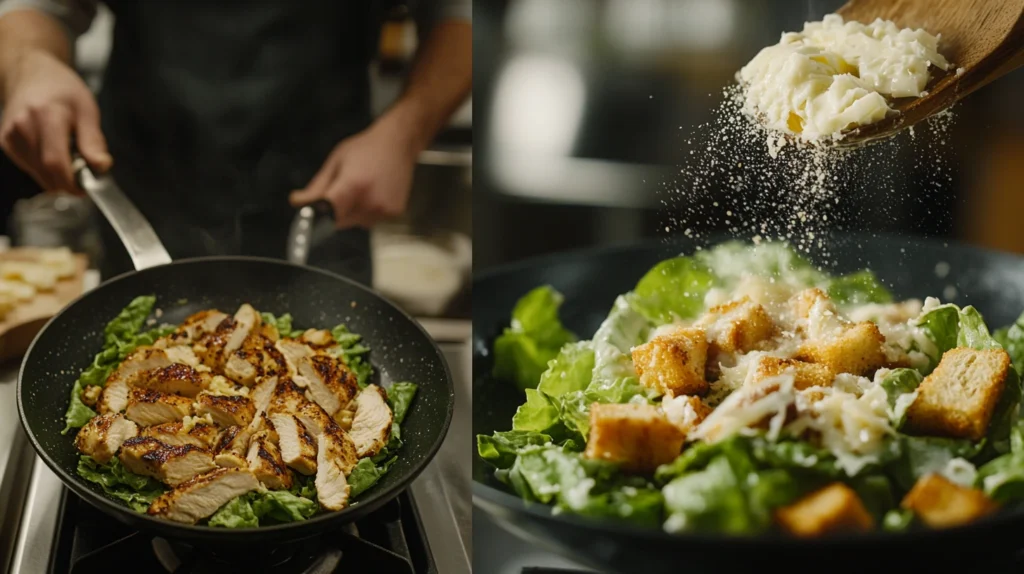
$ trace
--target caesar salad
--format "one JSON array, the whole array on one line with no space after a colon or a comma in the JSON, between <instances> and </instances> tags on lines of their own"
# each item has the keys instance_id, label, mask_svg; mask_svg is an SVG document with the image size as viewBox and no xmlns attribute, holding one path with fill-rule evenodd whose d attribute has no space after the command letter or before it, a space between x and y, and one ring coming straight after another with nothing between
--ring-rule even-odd
<instances>
[{"instance_id":1,"label":"caesar salad","mask_svg":"<svg viewBox=\"0 0 1024 574\"><path fill-rule=\"evenodd\" d=\"M396 461L402 444L400 426L416 394L415 383L395 382L385 390L369 380L373 370L360 336L339 325L330 330L293 328L291 316L262 313L245 303L232 315L211 308L191 315L180 325L156 325L155 296L138 296L104 328L104 348L73 384L64 433L76 428L75 445L81 454L77 474L136 511L180 523L232 528L252 527L305 520L321 512L340 511L374 485Z\"/></svg>"},{"instance_id":2,"label":"caesar salad","mask_svg":"<svg viewBox=\"0 0 1024 574\"><path fill-rule=\"evenodd\" d=\"M550 286L539 286L518 300L509 325L494 343L493 379L520 387L526 396L507 430L477 437L478 454L495 468L495 477L525 500L551 506L554 511L659 527L671 533L712 532L742 535L775 532L803 538L875 530L900 531L954 527L975 521L1024 500L1024 426L1018 421L1024 360L1024 320L992 332L975 307L941 303L937 298L897 300L869 269L838 276L817 268L784 243L729 243L659 262L631 290L616 299L609 314L590 340L581 340L558 319L563 296Z\"/></svg>"}]
</instances>

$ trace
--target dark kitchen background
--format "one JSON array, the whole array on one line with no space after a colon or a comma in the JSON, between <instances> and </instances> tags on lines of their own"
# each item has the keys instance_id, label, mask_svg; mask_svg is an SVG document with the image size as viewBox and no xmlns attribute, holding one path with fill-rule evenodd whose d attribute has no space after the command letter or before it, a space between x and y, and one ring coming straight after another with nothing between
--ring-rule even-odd
<instances>
[{"instance_id":1,"label":"dark kitchen background","mask_svg":"<svg viewBox=\"0 0 1024 574\"><path fill-rule=\"evenodd\" d=\"M373 230L374 286L418 317L465 320L469 319L469 283L472 255L472 102L467 100L419 161L407 214ZM75 251L88 254L94 265L102 256L98 239L97 214L89 200L61 194L40 194L40 188L0 151L0 236L6 236L14 246L69 246ZM399 94L418 43L418 30L424 30L423 22L430 17L418 0L380 2L388 8L381 24L378 58L370 66L373 112L382 113ZM99 91L111 44L114 16L101 1L97 15L89 31L77 41L75 65L90 87ZM322 236L323 230L317 230L313 238Z\"/></svg>"},{"instance_id":2,"label":"dark kitchen background","mask_svg":"<svg viewBox=\"0 0 1024 574\"><path fill-rule=\"evenodd\" d=\"M477 272L490 266L543 253L684 232L720 231L729 226L701 203L749 201L724 186L698 195L686 187L692 182L680 170L698 171L702 148L700 124L711 121L724 86L733 83L735 73L761 48L777 42L782 31L799 30L805 21L816 20L840 6L843 0L501 0L476 3L474 40L477 168L474 195L474 266ZM1024 70L1019 70L970 96L955 108L954 121L939 135L926 128L870 149L847 166L854 174L836 188L843 228L888 231L960 239L995 248L1024 252L1024 236L1018 223L1024 202ZM778 189L752 189L747 194L783 193ZM666 195L665 187L680 190Z\"/></svg>"}]
</instances>

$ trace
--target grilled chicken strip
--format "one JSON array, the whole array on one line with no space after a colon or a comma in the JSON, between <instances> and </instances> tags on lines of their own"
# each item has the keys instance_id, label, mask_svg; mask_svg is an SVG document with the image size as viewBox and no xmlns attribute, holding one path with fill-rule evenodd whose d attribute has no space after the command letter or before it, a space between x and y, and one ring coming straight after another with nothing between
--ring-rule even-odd
<instances>
[{"instance_id":1,"label":"grilled chicken strip","mask_svg":"<svg viewBox=\"0 0 1024 574\"><path fill-rule=\"evenodd\" d=\"M186 416L193 415L193 403L191 399L177 395L165 393L149 389L136 387L130 390L126 413L127 418L142 426L147 426L182 420Z\"/></svg>"},{"instance_id":2,"label":"grilled chicken strip","mask_svg":"<svg viewBox=\"0 0 1024 574\"><path fill-rule=\"evenodd\" d=\"M254 407L254 416L253 420L250 424L250 429L260 424L260 420L267 412L274 394L278 381L278 376L271 376L263 379L255 386L250 394L250 398Z\"/></svg>"},{"instance_id":3,"label":"grilled chicken strip","mask_svg":"<svg viewBox=\"0 0 1024 574\"><path fill-rule=\"evenodd\" d=\"M290 414L278 413L269 415L270 420L278 435L278 442L283 461L287 466L304 475L312 475L316 472L317 446L315 438L296 416Z\"/></svg>"},{"instance_id":4,"label":"grilled chicken strip","mask_svg":"<svg viewBox=\"0 0 1024 574\"><path fill-rule=\"evenodd\" d=\"M223 321L230 316L216 309L211 309L198 312L188 317L176 331L167 338L180 345L190 345L206 335L214 332Z\"/></svg>"},{"instance_id":5,"label":"grilled chicken strip","mask_svg":"<svg viewBox=\"0 0 1024 574\"><path fill-rule=\"evenodd\" d=\"M254 434L250 440L249 449L246 459L250 470L268 489L290 489L294 481L290 471L282 458L282 454L275 442L275 431L263 430Z\"/></svg>"},{"instance_id":6,"label":"grilled chicken strip","mask_svg":"<svg viewBox=\"0 0 1024 574\"><path fill-rule=\"evenodd\" d=\"M189 397L194 397L208 386L211 379L209 373L197 371L194 367L181 363L173 363L164 367L152 370L141 371L128 378L129 387L137 387L146 388L165 393L178 394Z\"/></svg>"},{"instance_id":7,"label":"grilled chicken strip","mask_svg":"<svg viewBox=\"0 0 1024 574\"><path fill-rule=\"evenodd\" d=\"M267 409L267 413L295 413L304 404L309 402L305 397L301 388L299 388L291 378L286 377L279 380L272 393L270 403Z\"/></svg>"},{"instance_id":8,"label":"grilled chicken strip","mask_svg":"<svg viewBox=\"0 0 1024 574\"><path fill-rule=\"evenodd\" d=\"M339 510L347 506L350 490L346 478L351 472L358 460L351 440L337 425L333 425L318 436L317 473L314 481L317 491L317 495L321 506L329 510Z\"/></svg>"},{"instance_id":9,"label":"grilled chicken strip","mask_svg":"<svg viewBox=\"0 0 1024 574\"><path fill-rule=\"evenodd\" d=\"M120 448L123 442L137 435L138 431L137 425L119 413L109 413L94 417L79 430L75 440L75 445L80 452L90 456L98 462L105 463L112 459Z\"/></svg>"},{"instance_id":10,"label":"grilled chicken strip","mask_svg":"<svg viewBox=\"0 0 1024 574\"><path fill-rule=\"evenodd\" d=\"M226 376L247 386L251 386L261 378L281 375L287 373L287 364L283 355L276 347L274 340L260 333L253 333L245 339L240 349L231 354L228 358L225 367Z\"/></svg>"},{"instance_id":11,"label":"grilled chicken strip","mask_svg":"<svg viewBox=\"0 0 1024 574\"><path fill-rule=\"evenodd\" d=\"M211 453L207 450L191 445L169 446L151 437L140 436L128 439L122 444L119 459L129 470L137 474L153 477L172 486L185 482L197 475L216 469Z\"/></svg>"},{"instance_id":12,"label":"grilled chicken strip","mask_svg":"<svg viewBox=\"0 0 1024 574\"><path fill-rule=\"evenodd\" d=\"M172 363L165 350L144 346L135 350L120 364L108 378L103 392L99 400L99 413L114 413L122 411L127 407L129 387L127 380L137 373L165 367Z\"/></svg>"},{"instance_id":13,"label":"grilled chicken strip","mask_svg":"<svg viewBox=\"0 0 1024 574\"><path fill-rule=\"evenodd\" d=\"M327 330L308 329L299 336L299 341L307 345L315 351L321 351L338 345L331 332Z\"/></svg>"},{"instance_id":14,"label":"grilled chicken strip","mask_svg":"<svg viewBox=\"0 0 1024 574\"><path fill-rule=\"evenodd\" d=\"M358 385L354 376L348 371L340 360L325 354L318 354L311 357L300 359L297 365L299 377L305 381L310 398L319 404L328 414L333 415L348 405L358 391Z\"/></svg>"},{"instance_id":15,"label":"grilled chicken strip","mask_svg":"<svg viewBox=\"0 0 1024 574\"><path fill-rule=\"evenodd\" d=\"M315 353L314 349L307 345L299 341L292 339L281 339L275 343L275 348L279 351L286 362L286 366L290 375L294 378L298 376L298 371L297 366L300 361L307 358L311 358ZM305 386L304 382L300 383L296 382L301 386Z\"/></svg>"},{"instance_id":16,"label":"grilled chicken strip","mask_svg":"<svg viewBox=\"0 0 1024 574\"><path fill-rule=\"evenodd\" d=\"M224 427L235 426L245 427L252 421L255 415L255 408L252 401L248 397L233 395L219 395L203 392L196 396L196 409L199 416L210 415L216 424Z\"/></svg>"},{"instance_id":17,"label":"grilled chicken strip","mask_svg":"<svg viewBox=\"0 0 1024 574\"><path fill-rule=\"evenodd\" d=\"M197 423L187 430L182 421L176 421L143 428L140 432L141 436L152 437L169 446L181 446L189 444L202 448L210 449L215 445L218 433L217 427L211 424Z\"/></svg>"},{"instance_id":18,"label":"grilled chicken strip","mask_svg":"<svg viewBox=\"0 0 1024 574\"><path fill-rule=\"evenodd\" d=\"M217 466L228 468L249 468L245 459L252 431L238 426L233 426L223 430L218 437L214 451L215 456L214 460Z\"/></svg>"},{"instance_id":19,"label":"grilled chicken strip","mask_svg":"<svg viewBox=\"0 0 1024 574\"><path fill-rule=\"evenodd\" d=\"M355 399L356 408L349 434L356 447L359 458L375 455L386 445L390 437L393 418L392 412L387 403L387 396L385 391L376 385L369 385L360 392Z\"/></svg>"},{"instance_id":20,"label":"grilled chicken strip","mask_svg":"<svg viewBox=\"0 0 1024 574\"><path fill-rule=\"evenodd\" d=\"M259 488L260 484L254 475L247 470L220 468L198 476L187 482L181 484L156 499L148 510L148 514L183 523L192 524L211 515L228 502L237 497Z\"/></svg>"}]
</instances>

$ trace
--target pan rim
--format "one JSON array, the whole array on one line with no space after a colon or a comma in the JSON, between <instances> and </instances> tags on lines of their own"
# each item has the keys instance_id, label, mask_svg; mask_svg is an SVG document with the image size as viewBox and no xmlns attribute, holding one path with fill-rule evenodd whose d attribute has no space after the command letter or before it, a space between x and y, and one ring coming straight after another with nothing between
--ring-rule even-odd
<instances>
[{"instance_id":1,"label":"pan rim","mask_svg":"<svg viewBox=\"0 0 1024 574\"><path fill-rule=\"evenodd\" d=\"M354 521L379 508L406 490L433 460L448 435L455 407L454 384L449 366L436 342L411 315L374 289L343 276L323 269L273 258L246 256L208 256L182 259L140 270L128 271L103 282L96 288L81 294L49 319L32 341L20 365L16 390L16 400L20 422L36 453L61 480L64 486L94 506L110 511L143 520L145 529L185 538L199 535L213 542L223 539L235 539L243 535L268 537L278 533L296 533L306 530L324 530L329 523L342 524ZM329 512L301 521L250 528L222 528L191 524L182 524L136 512L82 484L81 479L66 472L42 446L27 422L23 402L23 376L36 345L46 330L68 310L103 287L153 270L172 266L191 265L227 261L267 264L313 272L347 284L370 295L384 303L413 325L428 342L443 369L447 396L445 415L439 436L424 452L425 456L393 485L339 511Z\"/></svg>"},{"instance_id":2,"label":"pan rim","mask_svg":"<svg viewBox=\"0 0 1024 574\"><path fill-rule=\"evenodd\" d=\"M906 532L890 532L879 529L864 533L850 533L810 540L774 535L733 535L704 532L669 533L659 526L639 526L627 522L588 517L569 513L555 514L551 505L529 502L505 490L474 478L472 482L473 505L499 520L505 520L492 510L496 507L556 526L566 526L596 534L642 538L651 541L669 543L683 539L693 543L718 545L729 544L731 548L764 550L768 546L819 550L839 550L871 544L888 545L912 542L932 542L955 539L961 541L968 537L999 531L1024 520L1024 508L1002 511L967 524L949 528ZM495 266L474 275L473 286L475 292L478 283L495 281L506 275L527 269L566 263L581 258L626 253L637 250L673 249L712 245L726 238L749 241L750 237L734 234L716 233L699 239L677 238L666 240L643 239L572 249L531 257ZM963 241L906 233L850 231L838 234L847 241L874 241L897 240L947 249L961 249L1024 261L1024 255L975 245ZM479 464L474 441L473 464ZM477 356L478 339L474 339L474 360ZM474 388L479 377L474 373Z\"/></svg>"}]
</instances>

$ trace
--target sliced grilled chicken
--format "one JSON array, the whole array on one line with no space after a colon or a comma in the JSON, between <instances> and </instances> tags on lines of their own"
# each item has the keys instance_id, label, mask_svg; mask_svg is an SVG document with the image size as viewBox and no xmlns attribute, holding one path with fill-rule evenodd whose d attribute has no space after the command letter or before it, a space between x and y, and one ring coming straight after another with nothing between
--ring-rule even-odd
<instances>
[{"instance_id":1,"label":"sliced grilled chicken","mask_svg":"<svg viewBox=\"0 0 1024 574\"><path fill-rule=\"evenodd\" d=\"M222 431L218 437L214 451L216 464L221 467L246 469L248 465L245 459L248 449L248 443L253 431L237 426L232 426Z\"/></svg>"},{"instance_id":2,"label":"sliced grilled chicken","mask_svg":"<svg viewBox=\"0 0 1024 574\"><path fill-rule=\"evenodd\" d=\"M290 377L286 377L279 380L273 391L269 405L267 409L267 413L294 413L305 403L309 402L305 397L302 389L298 387Z\"/></svg>"},{"instance_id":3,"label":"sliced grilled chicken","mask_svg":"<svg viewBox=\"0 0 1024 574\"><path fill-rule=\"evenodd\" d=\"M387 396L384 390L375 385L369 385L356 396L356 408L349 434L355 444L359 458L376 455L388 442L392 425L393 415L387 403Z\"/></svg>"},{"instance_id":4,"label":"sliced grilled chicken","mask_svg":"<svg viewBox=\"0 0 1024 574\"><path fill-rule=\"evenodd\" d=\"M294 414L308 430L311 435L315 438L326 432L334 430L334 426L340 428L330 415L329 415L317 404L309 401L305 401L294 410Z\"/></svg>"},{"instance_id":5,"label":"sliced grilled chicken","mask_svg":"<svg viewBox=\"0 0 1024 574\"><path fill-rule=\"evenodd\" d=\"M301 334L298 340L307 345L316 351L321 351L338 345L330 331L326 330L309 329Z\"/></svg>"},{"instance_id":6,"label":"sliced grilled chicken","mask_svg":"<svg viewBox=\"0 0 1024 574\"><path fill-rule=\"evenodd\" d=\"M253 434L249 444L249 449L246 459L250 470L268 489L290 489L294 481L290 471L282 458L282 454L275 441L274 431L264 430Z\"/></svg>"},{"instance_id":7,"label":"sliced grilled chicken","mask_svg":"<svg viewBox=\"0 0 1024 574\"><path fill-rule=\"evenodd\" d=\"M178 344L190 345L209 333L213 333L223 321L230 316L216 309L211 309L198 312L188 317L176 331L167 338Z\"/></svg>"},{"instance_id":8,"label":"sliced grilled chicken","mask_svg":"<svg viewBox=\"0 0 1024 574\"><path fill-rule=\"evenodd\" d=\"M293 378L298 377L298 370L297 365L302 359L312 357L315 353L314 349L307 345L299 341L292 339L280 339L275 345L285 360L289 372ZM295 381L301 386L305 386L303 382Z\"/></svg>"},{"instance_id":9,"label":"sliced grilled chicken","mask_svg":"<svg viewBox=\"0 0 1024 574\"><path fill-rule=\"evenodd\" d=\"M140 436L128 439L122 445L118 457L125 466L134 473L152 477L173 486L216 468L210 451L191 445L169 446L151 437Z\"/></svg>"},{"instance_id":10,"label":"sliced grilled chicken","mask_svg":"<svg viewBox=\"0 0 1024 574\"><path fill-rule=\"evenodd\" d=\"M218 433L217 427L212 424L202 423L196 423L188 429L182 421L176 421L143 428L140 432L141 436L146 436L154 438L170 446L179 446L190 444L202 448L211 449L215 445Z\"/></svg>"},{"instance_id":11,"label":"sliced grilled chicken","mask_svg":"<svg viewBox=\"0 0 1024 574\"><path fill-rule=\"evenodd\" d=\"M230 378L247 386L251 386L262 377L275 376L286 373L287 364L281 352L277 349L274 341L260 333L252 333L244 341L241 347L229 356L225 365L225 375Z\"/></svg>"},{"instance_id":12,"label":"sliced grilled chicken","mask_svg":"<svg viewBox=\"0 0 1024 574\"><path fill-rule=\"evenodd\" d=\"M274 394L278 381L278 376L272 376L263 379L253 387L250 397L254 407L254 415L253 422L250 423L250 428L256 426L260 420L267 412Z\"/></svg>"},{"instance_id":13,"label":"sliced grilled chicken","mask_svg":"<svg viewBox=\"0 0 1024 574\"><path fill-rule=\"evenodd\" d=\"M201 416L210 415L215 423L223 427L236 426L246 427L255 417L255 408L252 401L248 397L233 395L218 395L207 392L201 392L196 397L196 411Z\"/></svg>"},{"instance_id":14,"label":"sliced grilled chicken","mask_svg":"<svg viewBox=\"0 0 1024 574\"><path fill-rule=\"evenodd\" d=\"M165 393L145 388L135 387L130 390L126 414L127 418L142 426L147 426L182 420L186 416L193 415L193 400L177 395Z\"/></svg>"},{"instance_id":15,"label":"sliced grilled chicken","mask_svg":"<svg viewBox=\"0 0 1024 574\"><path fill-rule=\"evenodd\" d=\"M202 371L206 371L209 369L200 363L201 362L190 345L179 345L173 344L166 346L165 350L169 359L173 362L187 365Z\"/></svg>"},{"instance_id":16,"label":"sliced grilled chicken","mask_svg":"<svg viewBox=\"0 0 1024 574\"><path fill-rule=\"evenodd\" d=\"M100 413L117 412L123 411L127 407L129 386L126 381L136 373L166 367L172 363L165 350L151 347L140 347L134 351L121 363L108 378L99 402Z\"/></svg>"},{"instance_id":17,"label":"sliced grilled chicken","mask_svg":"<svg viewBox=\"0 0 1024 574\"><path fill-rule=\"evenodd\" d=\"M314 481L317 491L318 500L321 506L329 510L339 510L347 506L350 490L346 477L350 474L358 460L351 439L339 428L335 425L318 436L317 473Z\"/></svg>"},{"instance_id":18,"label":"sliced grilled chicken","mask_svg":"<svg viewBox=\"0 0 1024 574\"><path fill-rule=\"evenodd\" d=\"M194 367L181 363L174 363L157 369L138 372L127 379L129 386L146 388L166 393L180 394L189 397L194 397L208 386L211 378L208 373L198 371Z\"/></svg>"},{"instance_id":19,"label":"sliced grilled chicken","mask_svg":"<svg viewBox=\"0 0 1024 574\"><path fill-rule=\"evenodd\" d=\"M158 497L148 509L148 514L191 525L211 515L228 502L237 497L259 488L260 484L256 477L248 470L219 468L198 476L187 482L181 484L172 490Z\"/></svg>"},{"instance_id":20,"label":"sliced grilled chicken","mask_svg":"<svg viewBox=\"0 0 1024 574\"><path fill-rule=\"evenodd\" d=\"M296 416L290 414L279 413L268 415L278 435L278 442L283 460L287 466L304 475L311 475L316 472L317 448L315 438Z\"/></svg>"},{"instance_id":21,"label":"sliced grilled chicken","mask_svg":"<svg viewBox=\"0 0 1024 574\"><path fill-rule=\"evenodd\" d=\"M119 413L110 413L94 417L80 429L75 440L75 444L78 450L101 463L105 463L114 457L124 441L137 435L138 431L137 425Z\"/></svg>"},{"instance_id":22,"label":"sliced grilled chicken","mask_svg":"<svg viewBox=\"0 0 1024 574\"><path fill-rule=\"evenodd\" d=\"M100 414L117 413L124 411L128 403L128 396L130 389L129 385L124 380L110 378L104 387L97 402L97 409Z\"/></svg>"},{"instance_id":23,"label":"sliced grilled chicken","mask_svg":"<svg viewBox=\"0 0 1024 574\"><path fill-rule=\"evenodd\" d=\"M319 404L328 414L333 415L348 405L358 391L358 385L354 376L348 371L340 360L325 354L318 354L311 357L304 357L297 362L298 374L297 380L301 378L305 381L310 398Z\"/></svg>"}]
</instances>

